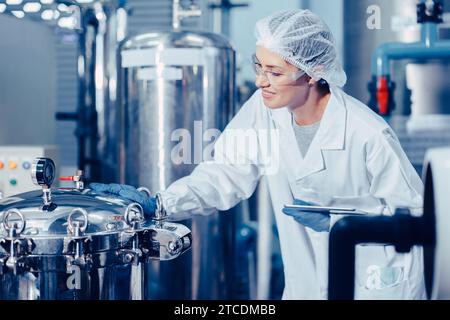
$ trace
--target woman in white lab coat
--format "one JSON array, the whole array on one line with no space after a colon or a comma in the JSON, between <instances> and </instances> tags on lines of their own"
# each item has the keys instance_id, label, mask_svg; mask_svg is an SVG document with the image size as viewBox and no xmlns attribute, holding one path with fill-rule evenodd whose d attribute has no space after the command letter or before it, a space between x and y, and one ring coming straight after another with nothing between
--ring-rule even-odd
<instances>
[{"instance_id":1,"label":"woman in white lab coat","mask_svg":"<svg viewBox=\"0 0 450 320\"><path fill-rule=\"evenodd\" d=\"M254 60L257 75L256 84L259 88L243 106L224 131L216 143L214 159L198 165L192 174L177 181L161 193L167 212L175 217L190 214L207 214L217 209L226 210L252 195L260 178L266 176L275 213L279 234L285 277L284 299L326 299L328 294L328 249L329 231L336 220L343 216L314 214L302 215L283 209L284 204L299 203L329 206L353 207L372 214L392 214L397 206L421 209L423 185L388 124L362 103L346 94L340 88L346 83L346 76L338 60L331 32L322 20L308 10L290 10L277 12L259 21L256 26L257 45ZM408 254L398 254L392 245L366 245L356 247L355 299L425 299L422 249L416 246ZM149 213L154 211L154 201L129 186L92 184L93 189L116 193L140 202ZM236 136L241 137L244 130L254 131L257 143L236 143Z\"/></svg>"}]
</instances>

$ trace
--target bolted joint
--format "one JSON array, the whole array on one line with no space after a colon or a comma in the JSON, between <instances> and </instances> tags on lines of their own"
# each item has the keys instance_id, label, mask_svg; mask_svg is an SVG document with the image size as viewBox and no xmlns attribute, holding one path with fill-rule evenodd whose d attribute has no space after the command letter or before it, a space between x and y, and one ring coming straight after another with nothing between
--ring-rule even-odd
<instances>
[{"instance_id":1,"label":"bolted joint","mask_svg":"<svg viewBox=\"0 0 450 320\"><path fill-rule=\"evenodd\" d=\"M443 11L444 13L442 1L435 0L433 1L428 1L417 4L417 23L426 23L428 22L433 23L443 23Z\"/></svg>"}]
</instances>

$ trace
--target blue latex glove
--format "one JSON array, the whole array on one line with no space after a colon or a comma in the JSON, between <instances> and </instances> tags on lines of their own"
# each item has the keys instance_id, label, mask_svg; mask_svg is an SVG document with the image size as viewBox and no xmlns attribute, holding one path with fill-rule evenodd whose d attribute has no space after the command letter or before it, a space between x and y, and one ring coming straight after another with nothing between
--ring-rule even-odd
<instances>
[{"instance_id":1,"label":"blue latex glove","mask_svg":"<svg viewBox=\"0 0 450 320\"><path fill-rule=\"evenodd\" d=\"M145 217L153 217L156 210L156 197L148 197L147 193L138 191L135 187L129 185L110 183L112 184L92 183L89 186L89 188L97 192L103 192L113 194L134 202L139 203L142 207L144 211Z\"/></svg>"},{"instance_id":2,"label":"blue latex glove","mask_svg":"<svg viewBox=\"0 0 450 320\"><path fill-rule=\"evenodd\" d=\"M292 216L297 222L318 232L328 232L330 227L330 215L323 213L311 211L312 212L305 211L301 211L301 212L291 208L283 208L283 213ZM294 205L314 205L316 204L309 203L298 199L294 199Z\"/></svg>"}]
</instances>

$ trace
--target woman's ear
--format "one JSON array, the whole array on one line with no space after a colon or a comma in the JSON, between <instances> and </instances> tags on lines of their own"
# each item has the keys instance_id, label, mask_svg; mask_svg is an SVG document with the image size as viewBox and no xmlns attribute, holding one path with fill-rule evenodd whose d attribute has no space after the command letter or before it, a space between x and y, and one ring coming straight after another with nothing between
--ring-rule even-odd
<instances>
[{"instance_id":1,"label":"woman's ear","mask_svg":"<svg viewBox=\"0 0 450 320\"><path fill-rule=\"evenodd\" d=\"M308 84L311 88L312 87L318 82L312 78L313 77L308 76L309 80L308 78Z\"/></svg>"}]
</instances>

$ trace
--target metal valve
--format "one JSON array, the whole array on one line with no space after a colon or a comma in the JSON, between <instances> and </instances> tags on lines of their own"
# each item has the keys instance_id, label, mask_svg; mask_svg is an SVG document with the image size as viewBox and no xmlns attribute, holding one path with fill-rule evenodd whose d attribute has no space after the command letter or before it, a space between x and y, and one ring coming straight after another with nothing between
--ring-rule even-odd
<instances>
[{"instance_id":1,"label":"metal valve","mask_svg":"<svg viewBox=\"0 0 450 320\"><path fill-rule=\"evenodd\" d=\"M167 213L164 207L161 194L157 193L156 196L156 207L155 216L153 219L154 224L150 231L144 235L150 249L148 253L148 258L162 260L172 260L180 255L191 247L192 240L191 231L184 225L175 223L167 222Z\"/></svg>"},{"instance_id":2,"label":"metal valve","mask_svg":"<svg viewBox=\"0 0 450 320\"><path fill-rule=\"evenodd\" d=\"M84 188L84 184L83 177L84 179L83 171L81 170L77 170L74 176L62 176L58 179L61 181L74 181L75 183L75 188L79 190L83 190Z\"/></svg>"},{"instance_id":3,"label":"metal valve","mask_svg":"<svg viewBox=\"0 0 450 320\"><path fill-rule=\"evenodd\" d=\"M183 8L183 7L180 2L180 0L173 0L172 11L172 25L174 29L174 30L178 30L180 27L181 22L184 18L191 17L196 17L201 16L202 13L198 6L191 0L191 2L188 9Z\"/></svg>"},{"instance_id":4,"label":"metal valve","mask_svg":"<svg viewBox=\"0 0 450 320\"><path fill-rule=\"evenodd\" d=\"M442 1L434 0L426 0L425 2L421 2L417 4L417 23L424 23L428 22L433 23L443 23L443 5Z\"/></svg>"},{"instance_id":5,"label":"metal valve","mask_svg":"<svg viewBox=\"0 0 450 320\"><path fill-rule=\"evenodd\" d=\"M147 259L168 260L175 259L190 248L192 244L192 237L191 232L185 225L169 222L165 222L162 227L156 225L148 232L144 234L144 241L149 249L147 255Z\"/></svg>"}]
</instances>

